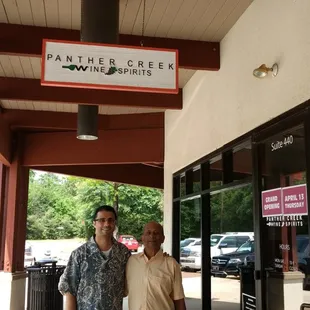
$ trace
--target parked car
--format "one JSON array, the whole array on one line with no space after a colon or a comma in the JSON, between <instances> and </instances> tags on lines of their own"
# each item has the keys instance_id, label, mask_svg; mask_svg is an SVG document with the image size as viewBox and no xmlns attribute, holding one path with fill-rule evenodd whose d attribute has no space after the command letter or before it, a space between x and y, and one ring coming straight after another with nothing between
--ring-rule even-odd
<instances>
[{"instance_id":1,"label":"parked car","mask_svg":"<svg viewBox=\"0 0 310 310\"><path fill-rule=\"evenodd\" d=\"M34 256L34 262L46 262L51 260L56 261L58 261L58 257L54 254L54 256L51 250L52 249L46 248L42 251L36 251L35 255Z\"/></svg>"},{"instance_id":2,"label":"parked car","mask_svg":"<svg viewBox=\"0 0 310 310\"><path fill-rule=\"evenodd\" d=\"M236 251L239 247L247 241L253 239L254 233L240 232L241 233L235 232L237 233L213 234L210 237L210 256L211 258L215 256L232 252ZM180 254L180 261L182 268L190 270L197 271L201 269L201 239L188 247L183 248Z\"/></svg>"},{"instance_id":3,"label":"parked car","mask_svg":"<svg viewBox=\"0 0 310 310\"><path fill-rule=\"evenodd\" d=\"M24 266L27 267L28 267L34 264L35 260L34 256L33 255L33 250L32 245L28 242L25 243L24 261Z\"/></svg>"},{"instance_id":4,"label":"parked car","mask_svg":"<svg viewBox=\"0 0 310 310\"><path fill-rule=\"evenodd\" d=\"M139 247L139 243L138 242L135 238L134 236L130 235L120 235L118 241L122 243L131 251L137 252Z\"/></svg>"},{"instance_id":5,"label":"parked car","mask_svg":"<svg viewBox=\"0 0 310 310\"><path fill-rule=\"evenodd\" d=\"M180 261L182 269L186 270L190 270L197 271L201 269L201 240L199 240L194 243L196 244L183 248L180 254Z\"/></svg>"},{"instance_id":6,"label":"parked car","mask_svg":"<svg viewBox=\"0 0 310 310\"><path fill-rule=\"evenodd\" d=\"M229 275L239 276L239 267L244 264L245 259L254 253L254 240L248 240L235 251L229 254L226 254L213 257L211 263L211 275L219 275L225 277Z\"/></svg>"},{"instance_id":7,"label":"parked car","mask_svg":"<svg viewBox=\"0 0 310 310\"><path fill-rule=\"evenodd\" d=\"M212 234L210 238L210 246L211 244L210 254L211 258L212 258L219 255L231 253L235 251L243 244L247 241L251 239L254 239L254 233L252 232L237 232L233 233L217 234Z\"/></svg>"},{"instance_id":8,"label":"parked car","mask_svg":"<svg viewBox=\"0 0 310 310\"><path fill-rule=\"evenodd\" d=\"M187 238L183 240L180 243L180 251L182 251L182 249L193 244L197 241L202 240L199 238Z\"/></svg>"}]
</instances>

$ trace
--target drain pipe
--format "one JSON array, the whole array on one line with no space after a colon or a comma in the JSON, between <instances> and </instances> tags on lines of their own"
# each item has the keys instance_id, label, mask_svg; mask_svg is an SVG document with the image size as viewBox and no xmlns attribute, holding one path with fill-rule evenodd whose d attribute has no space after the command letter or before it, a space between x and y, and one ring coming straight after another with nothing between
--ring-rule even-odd
<instances>
[{"instance_id":1,"label":"drain pipe","mask_svg":"<svg viewBox=\"0 0 310 310\"><path fill-rule=\"evenodd\" d=\"M84 42L96 43L119 44L119 0L81 0L81 24L80 41ZM78 115L77 138L81 140L94 140L98 139L98 105L78 105Z\"/></svg>"}]
</instances>

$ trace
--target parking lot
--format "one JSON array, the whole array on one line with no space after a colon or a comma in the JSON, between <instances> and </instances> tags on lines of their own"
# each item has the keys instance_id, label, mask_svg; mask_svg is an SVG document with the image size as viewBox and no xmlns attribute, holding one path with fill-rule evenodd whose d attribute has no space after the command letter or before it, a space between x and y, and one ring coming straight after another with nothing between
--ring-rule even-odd
<instances>
[{"instance_id":1,"label":"parking lot","mask_svg":"<svg viewBox=\"0 0 310 310\"><path fill-rule=\"evenodd\" d=\"M227 310L235 310L239 309L239 297L240 299L239 280L233 277L224 279L211 277L212 285L212 310ZM67 240L29 241L33 248L33 255L37 258L43 257L46 250L51 250L51 256L58 258L59 264L66 264L71 252L85 241L76 239L78 240ZM187 308L191 310L201 309L201 276L200 272L182 272L183 279L183 283L186 299ZM124 310L128 310L127 298L124 301Z\"/></svg>"}]
</instances>

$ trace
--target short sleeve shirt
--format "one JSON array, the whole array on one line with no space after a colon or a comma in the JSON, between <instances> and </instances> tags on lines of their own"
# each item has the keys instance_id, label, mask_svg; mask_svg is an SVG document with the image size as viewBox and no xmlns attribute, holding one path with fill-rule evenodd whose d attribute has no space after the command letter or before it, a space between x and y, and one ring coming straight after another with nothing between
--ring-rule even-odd
<instances>
[{"instance_id":1,"label":"short sleeve shirt","mask_svg":"<svg viewBox=\"0 0 310 310\"><path fill-rule=\"evenodd\" d=\"M144 254L144 253L131 256L129 259L126 270L127 289L129 305L129 310L174 310L174 300L184 299L184 295L180 265L176 262L174 258L164 256L161 249L154 257L149 260Z\"/></svg>"},{"instance_id":2,"label":"short sleeve shirt","mask_svg":"<svg viewBox=\"0 0 310 310\"><path fill-rule=\"evenodd\" d=\"M113 239L111 250L106 258L96 244L93 236L88 242L72 252L66 268L60 279L58 289L63 294L70 293L77 298L77 310L122 310L122 304L124 295L125 281L125 273L127 261L131 254L129 250L122 244Z\"/></svg>"}]
</instances>

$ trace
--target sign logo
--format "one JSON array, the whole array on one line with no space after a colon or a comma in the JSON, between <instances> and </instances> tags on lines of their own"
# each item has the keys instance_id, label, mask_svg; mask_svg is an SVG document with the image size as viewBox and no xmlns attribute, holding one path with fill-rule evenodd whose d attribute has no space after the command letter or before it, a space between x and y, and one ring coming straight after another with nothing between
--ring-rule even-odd
<instances>
[{"instance_id":1,"label":"sign logo","mask_svg":"<svg viewBox=\"0 0 310 310\"><path fill-rule=\"evenodd\" d=\"M81 70L85 72L90 67L86 66L78 65L70 64L72 65L63 65L62 68L67 69L71 71L78 70L76 71L81 71ZM114 66L113 66L109 68L108 72L102 72L106 75L111 75L117 72L117 68Z\"/></svg>"}]
</instances>

